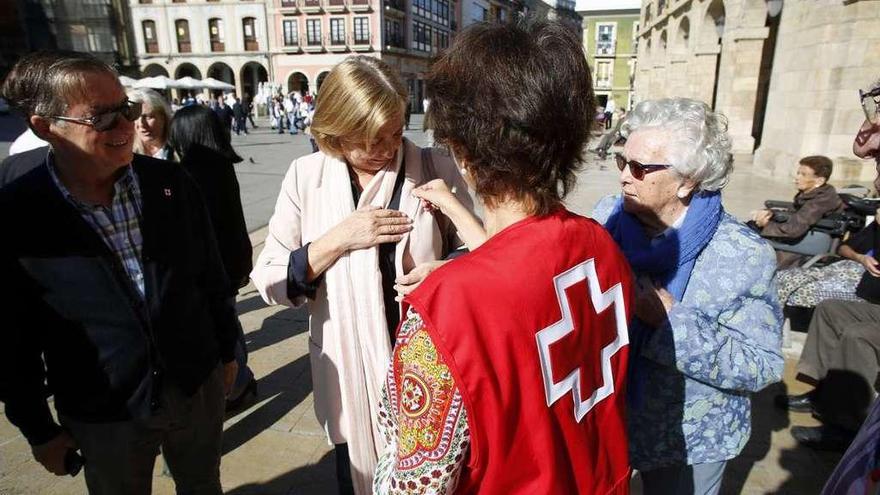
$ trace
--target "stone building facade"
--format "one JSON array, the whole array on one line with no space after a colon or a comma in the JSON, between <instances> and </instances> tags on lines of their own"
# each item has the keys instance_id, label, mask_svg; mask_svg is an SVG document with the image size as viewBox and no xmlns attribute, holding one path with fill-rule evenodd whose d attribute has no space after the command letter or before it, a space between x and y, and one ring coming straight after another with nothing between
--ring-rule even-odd
<instances>
[{"instance_id":1,"label":"stone building facade","mask_svg":"<svg viewBox=\"0 0 880 495\"><path fill-rule=\"evenodd\" d=\"M762 173L785 176L792 175L797 158L810 154L825 154L836 161L834 180L866 180L875 174L873 169L854 159L851 152L852 137L862 120L857 91L880 76L880 0L642 0L639 48L639 66L635 80L637 99L677 96L694 97L705 101L728 117L735 153L755 153L755 169Z\"/></svg>"},{"instance_id":2,"label":"stone building facade","mask_svg":"<svg viewBox=\"0 0 880 495\"><path fill-rule=\"evenodd\" d=\"M213 78L235 85L237 94L255 95L260 82L268 81L271 72L270 39L267 24L268 19L265 2L244 2L229 0L129 0L140 68L143 76L163 75L176 79L188 76L198 79Z\"/></svg>"}]
</instances>

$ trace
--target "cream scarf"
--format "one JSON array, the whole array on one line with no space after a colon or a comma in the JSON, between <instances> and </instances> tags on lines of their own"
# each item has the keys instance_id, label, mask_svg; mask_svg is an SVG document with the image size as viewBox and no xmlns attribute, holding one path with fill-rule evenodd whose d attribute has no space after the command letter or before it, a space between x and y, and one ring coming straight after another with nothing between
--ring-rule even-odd
<instances>
[{"instance_id":1,"label":"cream scarf","mask_svg":"<svg viewBox=\"0 0 880 495\"><path fill-rule=\"evenodd\" d=\"M351 251L339 258L325 274L329 313L334 327L340 332L336 337L343 413L341 425L348 443L352 475L356 493L360 495L369 494L378 456L385 446L376 421L386 371L391 359L388 325L385 318L383 292L378 262L378 247ZM323 202L324 211L320 216L324 227L330 228L340 223L356 209L369 205L385 208L389 204L400 167L408 147L404 145L398 151L396 161L375 175L364 189L356 206L351 199L339 200L350 197L350 177L347 167L328 163L324 168L322 182L328 193L338 196L336 200ZM443 241L432 215L422 212L417 200L411 199L412 184L405 183L401 193L400 209L414 220L412 235L422 242L410 245L408 236L398 244L396 251L397 276L413 268L414 262L435 259L434 245ZM418 246L424 253L408 253ZM421 165L409 159L410 167Z\"/></svg>"}]
</instances>

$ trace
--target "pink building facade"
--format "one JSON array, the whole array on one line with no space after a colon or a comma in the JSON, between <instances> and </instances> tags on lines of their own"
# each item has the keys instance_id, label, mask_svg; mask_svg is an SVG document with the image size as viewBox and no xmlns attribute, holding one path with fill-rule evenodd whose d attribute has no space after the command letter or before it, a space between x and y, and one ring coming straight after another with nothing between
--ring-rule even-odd
<instances>
[{"instance_id":1,"label":"pink building facade","mask_svg":"<svg viewBox=\"0 0 880 495\"><path fill-rule=\"evenodd\" d=\"M352 55L362 55L380 58L396 68L410 90L410 107L413 112L421 112L424 93L424 78L431 58L449 45L460 13L456 0L267 0L269 25L271 78L284 92L317 93L324 78L334 65Z\"/></svg>"}]
</instances>

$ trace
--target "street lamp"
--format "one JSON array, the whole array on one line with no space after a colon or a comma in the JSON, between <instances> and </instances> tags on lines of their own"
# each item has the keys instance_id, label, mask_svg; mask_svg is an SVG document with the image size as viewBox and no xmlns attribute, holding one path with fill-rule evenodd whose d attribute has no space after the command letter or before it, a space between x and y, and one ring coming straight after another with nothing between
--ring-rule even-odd
<instances>
[{"instance_id":1,"label":"street lamp","mask_svg":"<svg viewBox=\"0 0 880 495\"><path fill-rule=\"evenodd\" d=\"M772 18L776 17L781 12L783 5L783 0L766 0L768 12L768 15Z\"/></svg>"},{"instance_id":2,"label":"street lamp","mask_svg":"<svg viewBox=\"0 0 880 495\"><path fill-rule=\"evenodd\" d=\"M722 37L724 31L725 21L726 20L725 13L722 12L714 19L717 36L720 38Z\"/></svg>"}]
</instances>

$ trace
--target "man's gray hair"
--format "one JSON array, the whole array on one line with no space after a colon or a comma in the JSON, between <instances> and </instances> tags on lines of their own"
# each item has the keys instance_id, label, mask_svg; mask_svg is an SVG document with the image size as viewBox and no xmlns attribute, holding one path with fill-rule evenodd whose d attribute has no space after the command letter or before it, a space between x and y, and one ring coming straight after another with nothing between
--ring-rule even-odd
<instances>
[{"instance_id":1,"label":"man's gray hair","mask_svg":"<svg viewBox=\"0 0 880 495\"><path fill-rule=\"evenodd\" d=\"M665 150L666 158L678 175L696 182L699 190L714 191L722 189L728 182L733 167L731 151L731 141L727 131L727 119L719 113L714 112L703 102L686 98L668 98L642 101L629 113L621 127L621 135L626 138L635 131L653 129L665 131L670 136L668 146Z\"/></svg>"},{"instance_id":2,"label":"man's gray hair","mask_svg":"<svg viewBox=\"0 0 880 495\"><path fill-rule=\"evenodd\" d=\"M32 115L47 116L65 115L69 104L86 95L89 91L85 78L86 74L105 73L117 78L118 74L112 67L90 54L59 50L51 50L31 53L21 58L12 69L3 84L2 93L12 107L21 113L28 121Z\"/></svg>"}]
</instances>

